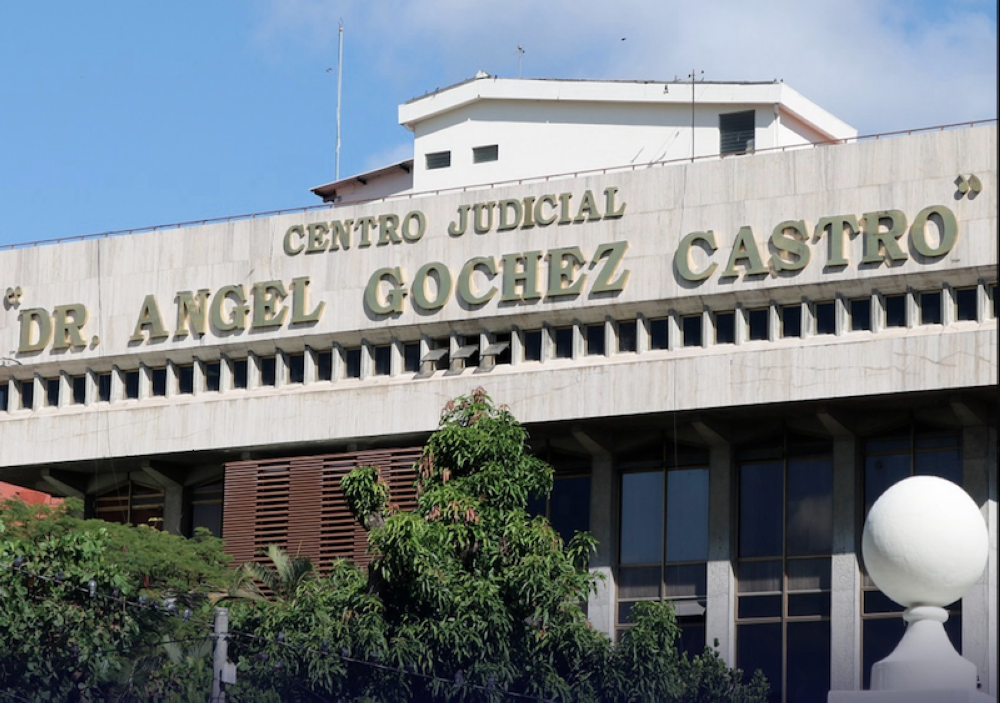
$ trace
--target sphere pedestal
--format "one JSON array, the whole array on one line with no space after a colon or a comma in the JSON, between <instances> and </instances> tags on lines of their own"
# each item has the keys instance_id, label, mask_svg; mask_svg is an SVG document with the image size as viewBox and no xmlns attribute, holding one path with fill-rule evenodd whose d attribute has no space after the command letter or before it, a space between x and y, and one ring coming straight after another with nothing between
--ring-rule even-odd
<instances>
[{"instance_id":1,"label":"sphere pedestal","mask_svg":"<svg viewBox=\"0 0 1000 703\"><path fill-rule=\"evenodd\" d=\"M862 537L862 551L868 575L885 595L906 608L902 617L908 625L902 639L892 654L872 666L870 691L830 691L827 703L985 703L996 699L977 691L977 668L955 651L943 627L949 615L943 606L960 599L980 577L986 565L988 553L988 530L977 505L959 486L940 478L919 475L896 483L878 498L868 514Z\"/></svg>"},{"instance_id":2,"label":"sphere pedestal","mask_svg":"<svg viewBox=\"0 0 1000 703\"><path fill-rule=\"evenodd\" d=\"M965 659L954 649L943 627L948 615L944 608L929 606L918 606L906 610L902 618L908 623L904 636L893 652L889 656L873 665L871 673L871 690L928 691L947 689L961 689L976 691L976 666Z\"/></svg>"}]
</instances>

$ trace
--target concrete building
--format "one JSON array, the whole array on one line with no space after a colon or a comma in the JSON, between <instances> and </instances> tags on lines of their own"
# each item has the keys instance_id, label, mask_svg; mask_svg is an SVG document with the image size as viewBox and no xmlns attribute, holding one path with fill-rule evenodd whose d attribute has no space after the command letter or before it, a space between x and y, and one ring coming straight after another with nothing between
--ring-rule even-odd
<instances>
[{"instance_id":1,"label":"concrete building","mask_svg":"<svg viewBox=\"0 0 1000 703\"><path fill-rule=\"evenodd\" d=\"M819 701L828 689L861 689L872 662L886 655L903 631L899 610L868 582L858 553L865 511L885 488L908 474L942 475L962 485L979 504L990 531L990 567L968 595L950 608L949 633L993 696L997 690L997 123L867 140L783 84L696 84L693 131L689 84L501 80L482 77L402 105L399 120L415 132L414 160L314 189L336 207L0 251L0 480L86 500L92 514L136 523L155 517L174 532L209 526L240 556L272 541L313 551L320 560L361 554L329 477L358 463L384 463L405 498L407 465L448 399L480 385L527 424L534 449L557 468L556 488L541 509L563 533L588 528L602 544L591 566L608 577L587 606L592 623L613 637L628 628L631 605L643 599L674 599L690 649L717 640L727 662L768 673L778 701Z\"/></svg>"}]
</instances>

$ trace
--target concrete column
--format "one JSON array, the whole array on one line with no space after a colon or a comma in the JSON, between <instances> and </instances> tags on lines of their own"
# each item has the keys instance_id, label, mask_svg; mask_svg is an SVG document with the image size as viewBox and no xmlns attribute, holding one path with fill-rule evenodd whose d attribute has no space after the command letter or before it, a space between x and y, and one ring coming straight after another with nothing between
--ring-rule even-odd
<instances>
[{"instance_id":1,"label":"concrete column","mask_svg":"<svg viewBox=\"0 0 1000 703\"><path fill-rule=\"evenodd\" d=\"M110 403L114 403L123 400L125 395L123 379L123 372L119 367L115 366L112 368L111 379L111 384Z\"/></svg>"},{"instance_id":2,"label":"concrete column","mask_svg":"<svg viewBox=\"0 0 1000 703\"><path fill-rule=\"evenodd\" d=\"M605 334L605 357L610 357L618 353L618 342L617 325L614 319L606 315L604 324Z\"/></svg>"},{"instance_id":3,"label":"concrete column","mask_svg":"<svg viewBox=\"0 0 1000 703\"><path fill-rule=\"evenodd\" d=\"M220 368L219 393L225 393L234 389L234 375L232 367L232 360L224 355L220 355Z\"/></svg>"},{"instance_id":4,"label":"concrete column","mask_svg":"<svg viewBox=\"0 0 1000 703\"><path fill-rule=\"evenodd\" d=\"M670 310L667 317L668 323L668 335L667 344L668 350L672 351L683 347L683 340L681 318L680 314L674 310Z\"/></svg>"},{"instance_id":5,"label":"concrete column","mask_svg":"<svg viewBox=\"0 0 1000 703\"><path fill-rule=\"evenodd\" d=\"M523 362L524 358L524 343L523 330L515 326L511 332L511 365L516 366Z\"/></svg>"},{"instance_id":6,"label":"concrete column","mask_svg":"<svg viewBox=\"0 0 1000 703\"><path fill-rule=\"evenodd\" d=\"M737 347L743 344L748 340L749 335L747 318L746 317L748 313L745 307L741 304L737 304L734 311L734 343Z\"/></svg>"},{"instance_id":7,"label":"concrete column","mask_svg":"<svg viewBox=\"0 0 1000 703\"><path fill-rule=\"evenodd\" d=\"M593 627L613 639L615 633L617 588L615 579L618 554L618 490L611 453L578 430L574 434L591 454L590 532L598 542L598 550L590 560L590 571L604 576L597 583L597 591L590 596L588 603L588 618Z\"/></svg>"},{"instance_id":8,"label":"concrete column","mask_svg":"<svg viewBox=\"0 0 1000 703\"><path fill-rule=\"evenodd\" d=\"M861 655L861 615L859 599L861 580L855 545L859 543L855 501L860 492L856 486L855 458L856 454L856 439L851 433L839 432L834 435L833 450L833 540L831 574L831 690L860 690L862 680Z\"/></svg>"},{"instance_id":9,"label":"concrete column","mask_svg":"<svg viewBox=\"0 0 1000 703\"><path fill-rule=\"evenodd\" d=\"M641 354L650 351L650 342L649 319L644 315L640 313L636 317L636 353Z\"/></svg>"},{"instance_id":10,"label":"concrete column","mask_svg":"<svg viewBox=\"0 0 1000 703\"><path fill-rule=\"evenodd\" d=\"M729 442L715 441L710 445L709 464L709 540L707 574L706 642L710 645L717 639L719 643L719 653L729 666L735 666L735 617L736 585L733 562L732 536L734 532L733 518L735 514L732 474L731 448Z\"/></svg>"},{"instance_id":11,"label":"concrete column","mask_svg":"<svg viewBox=\"0 0 1000 703\"><path fill-rule=\"evenodd\" d=\"M977 672L985 693L995 696L997 692L997 622L995 609L998 601L997 579L997 477L996 432L983 424L963 428L962 445L964 488L980 507L989 530L989 554L987 567L977 583L971 588L962 600L962 655L977 666ZM991 618L991 603L994 610Z\"/></svg>"}]
</instances>

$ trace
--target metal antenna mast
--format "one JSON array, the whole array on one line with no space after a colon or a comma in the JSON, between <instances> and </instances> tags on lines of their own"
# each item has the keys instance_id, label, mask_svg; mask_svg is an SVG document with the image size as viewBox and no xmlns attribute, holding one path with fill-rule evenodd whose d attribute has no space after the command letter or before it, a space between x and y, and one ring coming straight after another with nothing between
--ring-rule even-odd
<instances>
[{"instance_id":1,"label":"metal antenna mast","mask_svg":"<svg viewBox=\"0 0 1000 703\"><path fill-rule=\"evenodd\" d=\"M692 89L691 98L691 124L692 132L691 136L692 146L692 163L695 159L695 81L698 76L704 76L704 70L697 73L693 68L691 72L688 76L691 80Z\"/></svg>"},{"instance_id":2,"label":"metal antenna mast","mask_svg":"<svg viewBox=\"0 0 1000 703\"><path fill-rule=\"evenodd\" d=\"M338 43L338 66L337 89L336 122L336 151L335 174L335 180L339 181L340 167L341 135L341 105L342 83L343 49L343 42L344 30L343 21L339 20Z\"/></svg>"},{"instance_id":3,"label":"metal antenna mast","mask_svg":"<svg viewBox=\"0 0 1000 703\"><path fill-rule=\"evenodd\" d=\"M523 45L518 45L517 49L518 55L518 78L520 79L522 76L522 58L525 52Z\"/></svg>"}]
</instances>

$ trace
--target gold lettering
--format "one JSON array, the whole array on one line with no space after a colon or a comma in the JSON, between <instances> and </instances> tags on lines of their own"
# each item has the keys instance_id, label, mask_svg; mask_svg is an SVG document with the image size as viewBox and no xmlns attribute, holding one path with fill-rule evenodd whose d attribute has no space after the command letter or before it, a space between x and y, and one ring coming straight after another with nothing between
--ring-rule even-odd
<instances>
[{"instance_id":1,"label":"gold lettering","mask_svg":"<svg viewBox=\"0 0 1000 703\"><path fill-rule=\"evenodd\" d=\"M541 295L538 290L538 266L542 255L542 251L530 251L522 253L504 254L502 258L503 268L502 293L501 300L505 302L540 299Z\"/></svg>"},{"instance_id":2,"label":"gold lettering","mask_svg":"<svg viewBox=\"0 0 1000 703\"><path fill-rule=\"evenodd\" d=\"M913 248L924 257L933 258L942 256L948 253L955 245L958 233L958 223L955 214L948 208L944 206L929 206L918 213L911 226L910 233ZM937 224L939 235L939 241L936 247L930 245L927 240L926 227L929 219Z\"/></svg>"},{"instance_id":3,"label":"gold lettering","mask_svg":"<svg viewBox=\"0 0 1000 703\"><path fill-rule=\"evenodd\" d=\"M629 246L627 241L608 243L599 245L591 263L595 265L602 257L607 256L608 260L596 276L590 292L595 293L616 292L624 290L630 275L630 270L623 270L621 274L616 280L612 280Z\"/></svg>"},{"instance_id":4,"label":"gold lettering","mask_svg":"<svg viewBox=\"0 0 1000 703\"><path fill-rule=\"evenodd\" d=\"M378 245L384 245L390 243L401 243L402 240L398 234L399 218L396 214L382 214L378 219L379 236Z\"/></svg>"},{"instance_id":5,"label":"gold lettering","mask_svg":"<svg viewBox=\"0 0 1000 703\"><path fill-rule=\"evenodd\" d=\"M464 264L458 277L457 284L457 291L458 297L470 306L479 306L488 302L497 292L497 288L493 285L483 294L477 295L473 292L472 275L477 268L482 269L488 273L488 278L492 279L496 274L496 263L494 257L475 257Z\"/></svg>"},{"instance_id":6,"label":"gold lettering","mask_svg":"<svg viewBox=\"0 0 1000 703\"><path fill-rule=\"evenodd\" d=\"M403 313L403 300L406 294L403 284L403 274L399 266L390 268L382 268L376 271L370 278L364 292L364 300L366 305L373 313L383 315ZM384 301L379 295L379 285L384 279L390 283L390 288Z\"/></svg>"},{"instance_id":7,"label":"gold lettering","mask_svg":"<svg viewBox=\"0 0 1000 703\"><path fill-rule=\"evenodd\" d=\"M144 331L148 332L148 340L162 339L169 336L163 324L156 300L155 295L146 295L135 327L129 342L142 342L146 340Z\"/></svg>"},{"instance_id":8,"label":"gold lettering","mask_svg":"<svg viewBox=\"0 0 1000 703\"><path fill-rule=\"evenodd\" d=\"M292 225L286 232L283 239L283 248L286 255L293 256L301 253L305 245L300 242L304 235L303 227L300 225ZM300 243L296 247L292 245L292 235L297 235Z\"/></svg>"},{"instance_id":9,"label":"gold lettering","mask_svg":"<svg viewBox=\"0 0 1000 703\"><path fill-rule=\"evenodd\" d=\"M18 349L18 353L32 353L44 350L50 341L52 333L52 323L48 311L42 308L31 308L19 311L18 318L20 325L20 333ZM38 329L37 339L33 340L32 329Z\"/></svg>"},{"instance_id":10,"label":"gold lettering","mask_svg":"<svg viewBox=\"0 0 1000 703\"><path fill-rule=\"evenodd\" d=\"M175 299L177 307L177 318L176 329L174 334L175 338L187 337L189 333L187 324L189 320L195 334L202 336L206 333L206 314L208 307L209 289L198 290L197 297L190 291L179 291Z\"/></svg>"},{"instance_id":11,"label":"gold lettering","mask_svg":"<svg viewBox=\"0 0 1000 703\"><path fill-rule=\"evenodd\" d=\"M552 297L558 296L577 295L581 292L587 275L583 272L574 281L578 267L587 262L579 247L573 247L553 249L549 253L549 270L547 296Z\"/></svg>"},{"instance_id":12,"label":"gold lettering","mask_svg":"<svg viewBox=\"0 0 1000 703\"><path fill-rule=\"evenodd\" d=\"M414 305L428 311L440 309L446 302L451 292L452 282L450 272L442 262L431 262L420 267L415 274L411 288L411 293ZM426 287L428 279L435 279L437 288L435 297L431 298L427 294Z\"/></svg>"},{"instance_id":13,"label":"gold lettering","mask_svg":"<svg viewBox=\"0 0 1000 703\"><path fill-rule=\"evenodd\" d=\"M259 328L280 327L284 322L288 312L287 308L281 305L282 300L287 296L287 292L282 282L278 280L262 282L253 284L253 314L251 328Z\"/></svg>"},{"instance_id":14,"label":"gold lettering","mask_svg":"<svg viewBox=\"0 0 1000 703\"><path fill-rule=\"evenodd\" d=\"M327 237L329 230L328 226L324 223L312 223L307 226L307 244L306 253L308 254L324 252L328 247L330 243Z\"/></svg>"},{"instance_id":15,"label":"gold lettering","mask_svg":"<svg viewBox=\"0 0 1000 703\"><path fill-rule=\"evenodd\" d=\"M903 261L908 258L899 245L897 240L906 232L907 220L905 214L897 209L865 213L863 226L864 240L862 263L881 263L887 258L891 261ZM887 229L882 232L883 220L888 220Z\"/></svg>"},{"instance_id":16,"label":"gold lettering","mask_svg":"<svg viewBox=\"0 0 1000 703\"><path fill-rule=\"evenodd\" d=\"M860 230L857 219L854 215L840 215L831 217L825 217L819 220L814 231L814 238L819 240L824 232L828 230L829 252L826 267L842 267L850 264L844 253L845 245L845 238L852 238L858 234Z\"/></svg>"},{"instance_id":17,"label":"gold lettering","mask_svg":"<svg viewBox=\"0 0 1000 703\"><path fill-rule=\"evenodd\" d=\"M681 239L674 256L674 265L677 272L683 279L692 282L697 282L709 278L719 265L713 262L700 271L696 271L692 268L691 255L691 249L693 244L697 243L706 250L710 257L717 249L714 232L711 230L702 232L698 231L689 233Z\"/></svg>"},{"instance_id":18,"label":"gold lettering","mask_svg":"<svg viewBox=\"0 0 1000 703\"><path fill-rule=\"evenodd\" d=\"M577 215L574 219L575 223L598 221L603 218L597 206L594 196L590 190L586 190L581 200Z\"/></svg>"},{"instance_id":19,"label":"gold lettering","mask_svg":"<svg viewBox=\"0 0 1000 703\"><path fill-rule=\"evenodd\" d=\"M806 241L808 239L805 222L801 220L793 221L789 220L781 223L774 228L770 239L771 243L777 251L770 259L771 268L776 272L785 271L797 271L802 269L809 263L811 251ZM784 257L782 253L788 254L791 258Z\"/></svg>"},{"instance_id":20,"label":"gold lettering","mask_svg":"<svg viewBox=\"0 0 1000 703\"><path fill-rule=\"evenodd\" d=\"M733 246L727 266L719 276L726 277L738 277L740 273L736 272L736 265L742 261L748 262L744 267L744 275L758 275L767 273L768 269L762 261L751 227L745 226L740 228Z\"/></svg>"},{"instance_id":21,"label":"gold lettering","mask_svg":"<svg viewBox=\"0 0 1000 703\"><path fill-rule=\"evenodd\" d=\"M210 307L210 318L212 327L218 331L225 332L245 329L248 310L244 289L242 285L228 285L220 288L212 299ZM235 303L228 317L224 317L225 303L231 297Z\"/></svg>"},{"instance_id":22,"label":"gold lettering","mask_svg":"<svg viewBox=\"0 0 1000 703\"><path fill-rule=\"evenodd\" d=\"M325 302L321 301L317 305L312 312L306 312L308 308L308 286L310 282L310 277L299 277L293 279L291 283L292 305L292 316L291 325L314 323L319 321L325 308Z\"/></svg>"}]
</instances>

